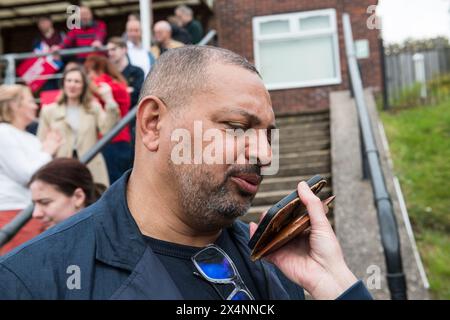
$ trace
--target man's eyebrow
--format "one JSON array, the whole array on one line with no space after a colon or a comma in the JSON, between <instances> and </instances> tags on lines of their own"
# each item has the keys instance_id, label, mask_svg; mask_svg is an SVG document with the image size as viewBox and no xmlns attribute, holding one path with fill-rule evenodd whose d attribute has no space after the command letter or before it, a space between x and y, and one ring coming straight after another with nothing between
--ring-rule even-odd
<instances>
[{"instance_id":1,"label":"man's eyebrow","mask_svg":"<svg viewBox=\"0 0 450 320\"><path fill-rule=\"evenodd\" d=\"M247 111L247 110L240 108L238 109L231 110L227 109L223 109L222 108L221 113L229 113L227 114L233 113L241 115L249 119L252 124L258 125L261 123L261 119L256 115ZM276 127L274 124L270 124L267 129L276 129Z\"/></svg>"}]
</instances>

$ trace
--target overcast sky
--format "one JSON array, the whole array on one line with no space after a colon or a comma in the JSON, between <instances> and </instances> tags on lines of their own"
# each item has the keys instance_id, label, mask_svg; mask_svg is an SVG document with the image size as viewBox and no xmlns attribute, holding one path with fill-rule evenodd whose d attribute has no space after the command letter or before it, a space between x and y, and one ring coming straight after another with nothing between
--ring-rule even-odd
<instances>
[{"instance_id":1,"label":"overcast sky","mask_svg":"<svg viewBox=\"0 0 450 320\"><path fill-rule=\"evenodd\" d=\"M377 8L377 15L381 16L382 26L383 38L387 43L400 42L409 37L420 39L441 36L439 35L450 37L450 13L449 15L450 0L379 0L379 4Z\"/></svg>"}]
</instances>

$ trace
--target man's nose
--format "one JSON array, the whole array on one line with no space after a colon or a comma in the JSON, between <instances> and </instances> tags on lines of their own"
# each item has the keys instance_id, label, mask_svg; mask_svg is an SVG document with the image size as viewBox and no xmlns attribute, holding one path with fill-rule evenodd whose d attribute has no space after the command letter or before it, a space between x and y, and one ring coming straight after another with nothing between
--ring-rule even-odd
<instances>
[{"instance_id":1,"label":"man's nose","mask_svg":"<svg viewBox=\"0 0 450 320\"><path fill-rule=\"evenodd\" d=\"M257 141L256 145L251 143L247 145L246 152L247 159L256 159L258 164L262 167L271 165L272 159L272 148L267 135L267 131L262 129L258 129L260 130L256 130L256 141Z\"/></svg>"}]
</instances>

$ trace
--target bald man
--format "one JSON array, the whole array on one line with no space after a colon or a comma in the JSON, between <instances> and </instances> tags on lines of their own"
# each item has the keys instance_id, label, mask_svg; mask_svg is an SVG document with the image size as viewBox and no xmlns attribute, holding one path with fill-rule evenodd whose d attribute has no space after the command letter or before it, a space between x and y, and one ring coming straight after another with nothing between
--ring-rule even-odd
<instances>
[{"instance_id":1,"label":"bald man","mask_svg":"<svg viewBox=\"0 0 450 320\"><path fill-rule=\"evenodd\" d=\"M153 54L148 50L151 48L144 48L142 44L142 39L141 24L139 20L132 19L127 21L126 28L126 33L128 56L129 60L131 64L136 66L142 69L145 77L149 73L151 68L155 61Z\"/></svg>"},{"instance_id":2,"label":"bald man","mask_svg":"<svg viewBox=\"0 0 450 320\"><path fill-rule=\"evenodd\" d=\"M172 27L168 21L163 20L156 22L153 29L154 31L154 35L155 45L152 46L151 51L155 58L157 58L162 54L168 50L184 46L184 44L178 41L172 39Z\"/></svg>"},{"instance_id":3,"label":"bald man","mask_svg":"<svg viewBox=\"0 0 450 320\"><path fill-rule=\"evenodd\" d=\"M304 299L304 288L316 299L371 299L370 295L362 282L357 280L346 264L337 239L326 217L322 203L311 191L305 182L298 183L297 191L310 216L311 228L309 235L300 236L260 261L250 260L249 238L257 224L248 225L237 219L246 214L258 189L264 170L271 163L271 130L275 130L275 120L269 93L254 66L242 57L225 49L203 46L187 46L168 51L157 60L141 91L136 122L136 150L134 167L108 189L99 201L8 255L0 259L0 299L212 299L216 300L289 299ZM215 153L223 155L215 162L197 161L189 157L206 156L210 141L199 141L197 147L192 147L199 124L217 139ZM242 133L258 132L258 150L238 141ZM180 146L187 148L180 163Z\"/></svg>"}]
</instances>

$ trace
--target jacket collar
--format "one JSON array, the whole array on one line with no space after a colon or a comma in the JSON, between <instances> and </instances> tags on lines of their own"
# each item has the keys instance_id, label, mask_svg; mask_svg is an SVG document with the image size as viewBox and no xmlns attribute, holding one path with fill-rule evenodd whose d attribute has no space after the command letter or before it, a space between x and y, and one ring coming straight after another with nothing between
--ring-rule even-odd
<instances>
[{"instance_id":1,"label":"jacket collar","mask_svg":"<svg viewBox=\"0 0 450 320\"><path fill-rule=\"evenodd\" d=\"M130 169L104 193L98 204L101 208L100 213L94 217L96 240L96 259L106 264L130 271L132 275L112 297L114 299L136 299L140 298L159 299L164 297L172 299L182 299L179 291L165 268L153 252L147 245L128 208L126 196L127 184L131 171ZM250 260L250 250L247 245L249 235L248 226L240 221L236 221L230 229L231 235L236 241L237 246L254 279L255 284L258 288L259 292L270 299L289 299L289 295L284 289L273 267L267 263L262 261L254 262Z\"/></svg>"},{"instance_id":2,"label":"jacket collar","mask_svg":"<svg viewBox=\"0 0 450 320\"><path fill-rule=\"evenodd\" d=\"M63 105L56 104L56 108L54 110L54 116L55 120L65 119L66 115L66 107Z\"/></svg>"},{"instance_id":3,"label":"jacket collar","mask_svg":"<svg viewBox=\"0 0 450 320\"><path fill-rule=\"evenodd\" d=\"M132 271L142 256L147 246L128 208L126 196L127 184L131 171L130 169L106 191L101 198L98 203L101 207L101 213L94 216L96 240L96 258L105 263L117 267Z\"/></svg>"}]
</instances>

